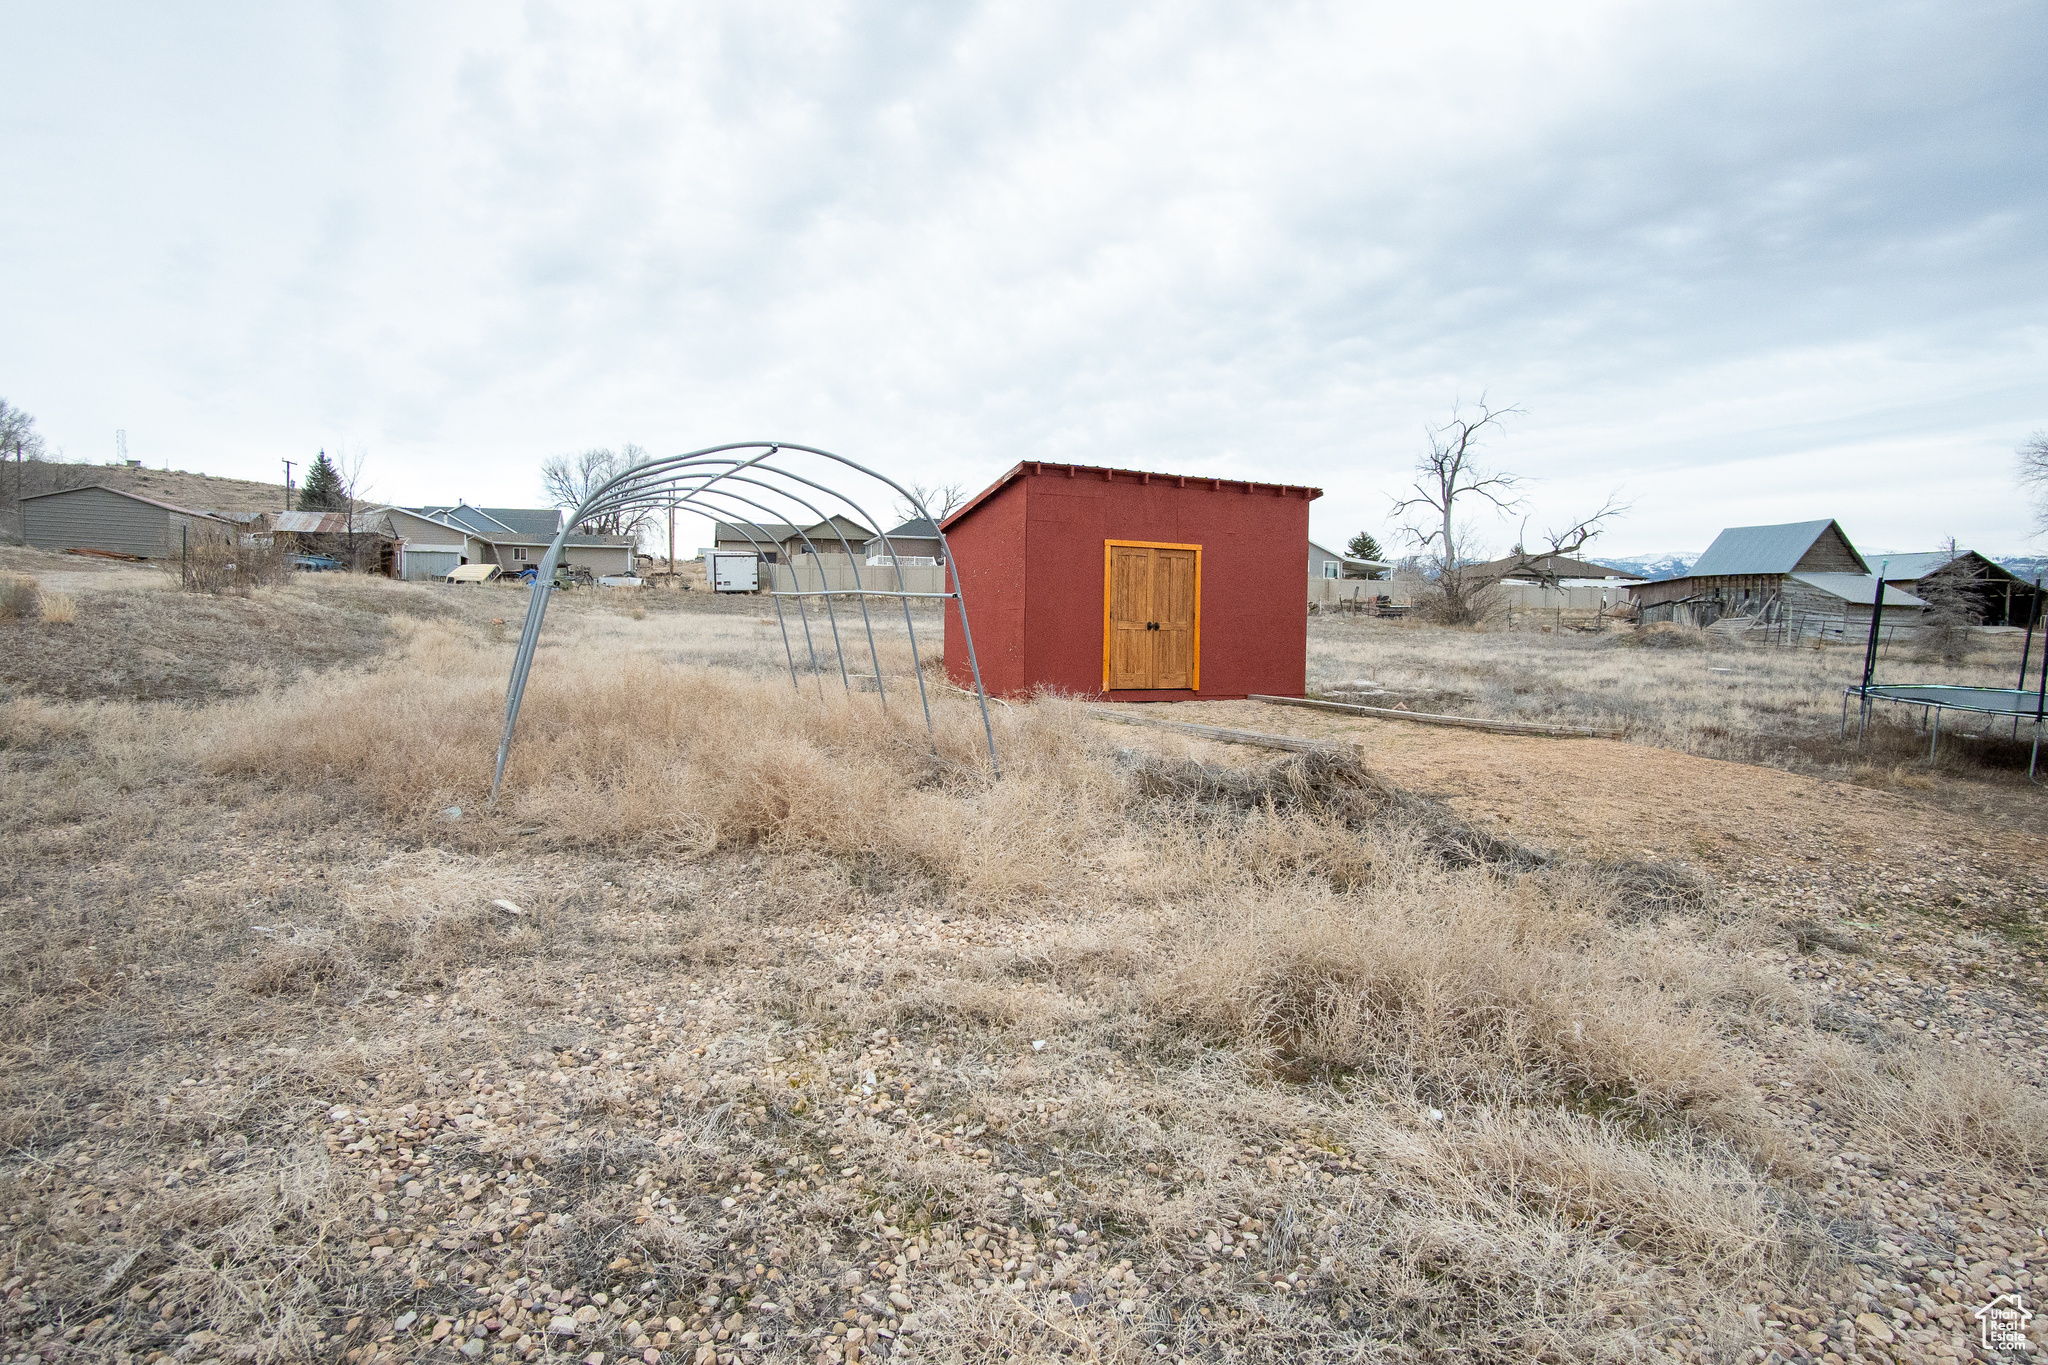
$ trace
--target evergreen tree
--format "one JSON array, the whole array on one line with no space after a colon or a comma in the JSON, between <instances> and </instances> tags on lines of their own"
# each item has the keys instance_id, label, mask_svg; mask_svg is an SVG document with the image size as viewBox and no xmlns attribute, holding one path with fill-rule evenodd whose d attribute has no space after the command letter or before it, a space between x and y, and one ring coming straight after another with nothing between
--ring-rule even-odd
<instances>
[{"instance_id":1,"label":"evergreen tree","mask_svg":"<svg viewBox=\"0 0 2048 1365\"><path fill-rule=\"evenodd\" d=\"M298 510L317 511L341 511L349 509L349 502L340 474L323 449L309 469L298 497Z\"/></svg>"},{"instance_id":2,"label":"evergreen tree","mask_svg":"<svg viewBox=\"0 0 2048 1365\"><path fill-rule=\"evenodd\" d=\"M1367 532L1362 531L1351 539L1346 548L1347 554L1352 558L1371 561L1383 561L1383 553L1379 543Z\"/></svg>"}]
</instances>

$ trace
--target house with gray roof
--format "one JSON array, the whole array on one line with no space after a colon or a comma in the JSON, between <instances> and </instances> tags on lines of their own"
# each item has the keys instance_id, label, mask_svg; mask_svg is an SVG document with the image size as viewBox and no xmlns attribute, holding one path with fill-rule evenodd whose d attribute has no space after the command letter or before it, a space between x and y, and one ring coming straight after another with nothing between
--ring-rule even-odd
<instances>
[{"instance_id":1,"label":"house with gray roof","mask_svg":"<svg viewBox=\"0 0 2048 1365\"><path fill-rule=\"evenodd\" d=\"M1878 577L1834 519L1805 522L1724 529L1684 577L1632 586L1629 591L1644 624L1663 621L1706 627L1726 619L1769 625L1798 622L1804 633L1841 634L1868 630ZM1913 625L1927 604L1903 588L1887 584L1883 610L1886 624Z\"/></svg>"},{"instance_id":2,"label":"house with gray roof","mask_svg":"<svg viewBox=\"0 0 2048 1365\"><path fill-rule=\"evenodd\" d=\"M789 563L814 556L850 560L863 553L874 532L850 518L837 514L806 527L773 521L713 522L713 548L721 552L754 552L768 563Z\"/></svg>"},{"instance_id":3,"label":"house with gray roof","mask_svg":"<svg viewBox=\"0 0 2048 1365\"><path fill-rule=\"evenodd\" d=\"M465 564L496 564L511 575L538 564L563 527L560 509L481 508L460 504L387 509L400 515L393 519L403 534L418 533L419 542L405 544L403 577L435 580ZM565 539L561 561L566 567L587 569L595 576L628 575L634 572L634 543L631 537L572 533Z\"/></svg>"}]
</instances>

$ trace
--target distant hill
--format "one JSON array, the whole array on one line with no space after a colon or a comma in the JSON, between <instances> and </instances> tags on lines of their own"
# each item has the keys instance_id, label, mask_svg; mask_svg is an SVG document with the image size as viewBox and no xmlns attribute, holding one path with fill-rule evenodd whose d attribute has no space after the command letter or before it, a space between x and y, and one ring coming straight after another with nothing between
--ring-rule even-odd
<instances>
[{"instance_id":1,"label":"distant hill","mask_svg":"<svg viewBox=\"0 0 2048 1365\"><path fill-rule=\"evenodd\" d=\"M1699 552L1675 552L1631 557L1623 557L1594 553L1584 556L1596 562L1611 567L1624 570L1651 581L1661 581L1685 576L1699 557Z\"/></svg>"},{"instance_id":2,"label":"distant hill","mask_svg":"<svg viewBox=\"0 0 2048 1365\"><path fill-rule=\"evenodd\" d=\"M1986 556L2017 576L2031 581L2038 575L2048 578L2048 555L2022 556L1993 556Z\"/></svg>"},{"instance_id":3,"label":"distant hill","mask_svg":"<svg viewBox=\"0 0 2048 1365\"><path fill-rule=\"evenodd\" d=\"M285 510L284 485L177 471L155 470L132 466L30 461L23 468L23 492L28 495L99 484L189 509L203 511L260 512ZM12 469L0 481L0 494L11 511L15 492Z\"/></svg>"}]
</instances>

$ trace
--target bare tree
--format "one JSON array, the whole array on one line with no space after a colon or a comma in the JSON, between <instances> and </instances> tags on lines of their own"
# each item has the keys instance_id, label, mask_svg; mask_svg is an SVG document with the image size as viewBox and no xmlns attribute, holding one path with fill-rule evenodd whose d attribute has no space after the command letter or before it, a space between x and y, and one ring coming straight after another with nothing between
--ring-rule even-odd
<instances>
[{"instance_id":1,"label":"bare tree","mask_svg":"<svg viewBox=\"0 0 2048 1365\"><path fill-rule=\"evenodd\" d=\"M1952 560L1916 583L1911 591L1928 605L1920 624L1919 637L1932 653L1950 664L1964 661L1974 641L1972 628L1984 619L1976 574L1968 561L1957 557L1953 538L1947 547Z\"/></svg>"},{"instance_id":2,"label":"bare tree","mask_svg":"<svg viewBox=\"0 0 2048 1365\"><path fill-rule=\"evenodd\" d=\"M2036 534L2048 533L2048 430L2035 432L2018 449L2020 482L2032 491L2035 501Z\"/></svg>"},{"instance_id":3,"label":"bare tree","mask_svg":"<svg viewBox=\"0 0 2048 1365\"><path fill-rule=\"evenodd\" d=\"M364 474L368 451L362 446L338 446L332 461L342 505L347 515L346 548L346 562L351 572L360 572L363 566L360 561L361 548L358 537L358 517L369 490Z\"/></svg>"},{"instance_id":4,"label":"bare tree","mask_svg":"<svg viewBox=\"0 0 2048 1365\"><path fill-rule=\"evenodd\" d=\"M900 519L906 521L922 518L927 510L935 523L942 522L966 501L965 485L957 482L944 484L928 485L913 482L906 486L913 498L924 504L925 511L920 511L911 500L899 499L896 510Z\"/></svg>"},{"instance_id":5,"label":"bare tree","mask_svg":"<svg viewBox=\"0 0 2048 1365\"><path fill-rule=\"evenodd\" d=\"M1474 607L1464 579L1461 547L1467 537L1456 516L1460 502L1484 501L1504 511L1521 506L1518 475L1487 470L1476 458L1476 448L1488 429L1501 430L1504 418L1524 411L1517 407L1492 408L1481 395L1476 414L1467 416L1462 403L1454 405L1452 419L1442 426L1424 429L1429 451L1418 460L1412 496L1393 499L1392 515L1398 518L1424 512L1430 515L1419 524L1407 523L1401 528L1416 548L1436 562L1438 599L1433 613L1449 624L1464 624L1474 619Z\"/></svg>"},{"instance_id":6,"label":"bare tree","mask_svg":"<svg viewBox=\"0 0 2048 1365\"><path fill-rule=\"evenodd\" d=\"M576 455L549 457L541 466L543 486L555 505L573 510L607 482L648 459L645 449L634 444L626 444L617 451L606 448L588 449ZM651 506L604 512L588 519L576 529L585 534L627 536L635 537L653 521L657 509Z\"/></svg>"},{"instance_id":7,"label":"bare tree","mask_svg":"<svg viewBox=\"0 0 2048 1365\"><path fill-rule=\"evenodd\" d=\"M44 442L35 429L35 417L0 398L0 467L4 465L7 456L12 455L15 465L11 500L18 521L25 489L24 462L31 459L40 460L44 453ZM16 528L25 535L25 526Z\"/></svg>"},{"instance_id":8,"label":"bare tree","mask_svg":"<svg viewBox=\"0 0 2048 1365\"><path fill-rule=\"evenodd\" d=\"M1543 533L1548 549L1532 553L1526 549L1526 520L1523 534L1509 556L1510 564L1496 579L1532 579L1545 588L1557 588L1569 574L1559 570L1557 560L1578 555L1585 545L1604 531L1607 523L1628 511L1633 505L1620 501L1618 491L1609 495L1600 508L1561 530L1547 530Z\"/></svg>"}]
</instances>

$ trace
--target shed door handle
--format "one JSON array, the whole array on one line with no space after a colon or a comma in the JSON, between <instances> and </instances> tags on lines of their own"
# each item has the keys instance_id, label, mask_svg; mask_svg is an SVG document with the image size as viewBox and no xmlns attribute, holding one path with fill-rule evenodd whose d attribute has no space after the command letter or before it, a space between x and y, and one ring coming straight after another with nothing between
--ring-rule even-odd
<instances>
[{"instance_id":1,"label":"shed door handle","mask_svg":"<svg viewBox=\"0 0 2048 1365\"><path fill-rule=\"evenodd\" d=\"M1155 631L1160 629L1159 623L1155 622L1148 622L1145 629Z\"/></svg>"}]
</instances>

